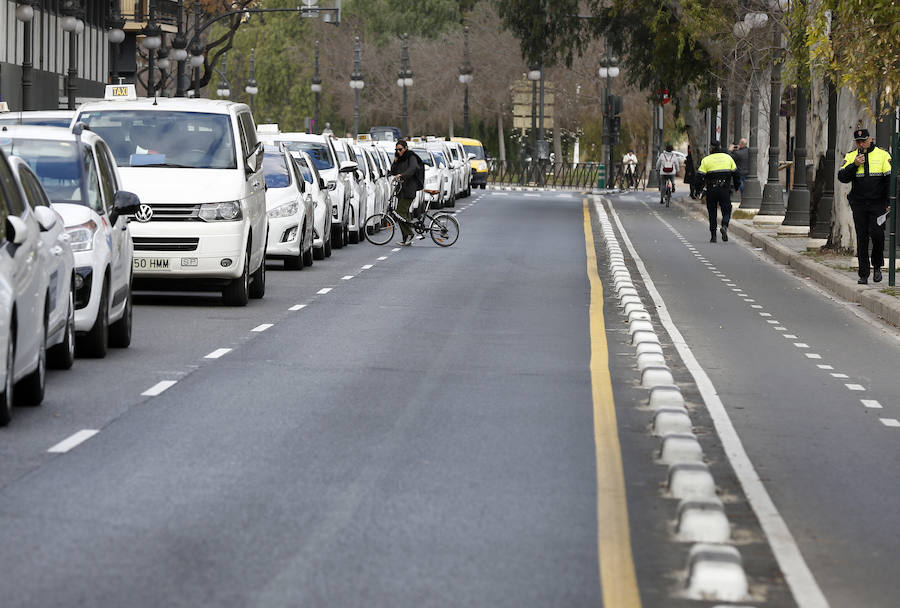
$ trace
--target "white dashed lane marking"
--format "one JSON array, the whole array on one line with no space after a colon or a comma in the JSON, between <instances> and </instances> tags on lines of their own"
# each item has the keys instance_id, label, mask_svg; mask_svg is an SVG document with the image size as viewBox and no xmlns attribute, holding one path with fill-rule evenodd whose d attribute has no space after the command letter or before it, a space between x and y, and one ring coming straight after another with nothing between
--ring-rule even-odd
<instances>
[{"instance_id":1,"label":"white dashed lane marking","mask_svg":"<svg viewBox=\"0 0 900 608\"><path fill-rule=\"evenodd\" d=\"M833 366L825 364L819 364L816 366L820 369L825 370L832 370L834 369Z\"/></svg>"},{"instance_id":2,"label":"white dashed lane marking","mask_svg":"<svg viewBox=\"0 0 900 608\"><path fill-rule=\"evenodd\" d=\"M850 377L846 374L842 373L830 373L831 376L835 378L842 379L847 379Z\"/></svg>"},{"instance_id":3,"label":"white dashed lane marking","mask_svg":"<svg viewBox=\"0 0 900 608\"><path fill-rule=\"evenodd\" d=\"M53 453L65 453L97 434L100 430L88 429L84 429L79 431L48 449L48 452Z\"/></svg>"},{"instance_id":4,"label":"white dashed lane marking","mask_svg":"<svg viewBox=\"0 0 900 608\"><path fill-rule=\"evenodd\" d=\"M855 391L866 391L865 387L859 384L847 383L849 384L845 384L845 386L848 390Z\"/></svg>"},{"instance_id":5,"label":"white dashed lane marking","mask_svg":"<svg viewBox=\"0 0 900 608\"><path fill-rule=\"evenodd\" d=\"M363 270L367 270L372 268L374 266L370 264L366 264L368 265L364 265L360 268Z\"/></svg>"},{"instance_id":6,"label":"white dashed lane marking","mask_svg":"<svg viewBox=\"0 0 900 608\"><path fill-rule=\"evenodd\" d=\"M394 252L397 252L401 250L401 248L397 247L399 248L394 248L390 251Z\"/></svg>"},{"instance_id":7,"label":"white dashed lane marking","mask_svg":"<svg viewBox=\"0 0 900 608\"><path fill-rule=\"evenodd\" d=\"M319 295L324 295L328 293L333 289L331 288L322 288L316 293Z\"/></svg>"},{"instance_id":8,"label":"white dashed lane marking","mask_svg":"<svg viewBox=\"0 0 900 608\"><path fill-rule=\"evenodd\" d=\"M382 261L387 260L387 258L386 256L382 256L377 258L378 261Z\"/></svg>"},{"instance_id":9,"label":"white dashed lane marking","mask_svg":"<svg viewBox=\"0 0 900 608\"><path fill-rule=\"evenodd\" d=\"M209 359L217 359L223 356L228 353L233 349L230 348L219 348L207 354L204 358Z\"/></svg>"},{"instance_id":10,"label":"white dashed lane marking","mask_svg":"<svg viewBox=\"0 0 900 608\"><path fill-rule=\"evenodd\" d=\"M270 323L265 323L259 325L255 327L250 331L255 332L261 332L265 331L270 328L274 325Z\"/></svg>"},{"instance_id":11,"label":"white dashed lane marking","mask_svg":"<svg viewBox=\"0 0 900 608\"><path fill-rule=\"evenodd\" d=\"M884 426L889 427L900 427L900 423L897 419L889 418L880 418L880 420Z\"/></svg>"},{"instance_id":12,"label":"white dashed lane marking","mask_svg":"<svg viewBox=\"0 0 900 608\"><path fill-rule=\"evenodd\" d=\"M302 309L306 307L306 305L304 304L298 304L289 308L290 311L297 311Z\"/></svg>"},{"instance_id":13,"label":"white dashed lane marking","mask_svg":"<svg viewBox=\"0 0 900 608\"><path fill-rule=\"evenodd\" d=\"M157 396L171 387L175 385L178 381L168 380L164 380L166 381L161 381L154 385L150 388L141 393L142 396Z\"/></svg>"},{"instance_id":14,"label":"white dashed lane marking","mask_svg":"<svg viewBox=\"0 0 900 608\"><path fill-rule=\"evenodd\" d=\"M342 280L346 281L351 279L354 278L354 275L345 275L347 276L343 276L341 280Z\"/></svg>"},{"instance_id":15,"label":"white dashed lane marking","mask_svg":"<svg viewBox=\"0 0 900 608\"><path fill-rule=\"evenodd\" d=\"M866 408L875 409L883 409L883 406L876 400L862 399L861 402Z\"/></svg>"},{"instance_id":16,"label":"white dashed lane marking","mask_svg":"<svg viewBox=\"0 0 900 608\"><path fill-rule=\"evenodd\" d=\"M812 353L805 353L805 356L810 359L815 359L819 360L822 358L820 354Z\"/></svg>"}]
</instances>

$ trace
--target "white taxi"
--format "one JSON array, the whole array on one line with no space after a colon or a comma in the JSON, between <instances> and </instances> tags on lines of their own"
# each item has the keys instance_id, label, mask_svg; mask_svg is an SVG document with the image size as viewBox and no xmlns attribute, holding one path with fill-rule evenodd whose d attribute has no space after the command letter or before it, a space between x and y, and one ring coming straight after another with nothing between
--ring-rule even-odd
<instances>
[{"instance_id":1,"label":"white taxi","mask_svg":"<svg viewBox=\"0 0 900 608\"><path fill-rule=\"evenodd\" d=\"M268 229L263 171L263 146L257 139L255 126L248 105L220 100L169 98L137 98L133 85L109 85L105 101L82 104L74 120L86 124L109 144L126 186L140 196L142 203L131 226L135 247L134 272L136 287L221 291L225 305L245 306L250 298L262 298L265 293L265 251Z\"/></svg>"},{"instance_id":2,"label":"white taxi","mask_svg":"<svg viewBox=\"0 0 900 608\"><path fill-rule=\"evenodd\" d=\"M269 223L269 238L266 250L267 258L284 260L285 269L300 270L313 264L313 230L314 216L312 195L307 192L306 184L289 152L280 145L265 147L263 167L267 187L266 195Z\"/></svg>"}]
</instances>

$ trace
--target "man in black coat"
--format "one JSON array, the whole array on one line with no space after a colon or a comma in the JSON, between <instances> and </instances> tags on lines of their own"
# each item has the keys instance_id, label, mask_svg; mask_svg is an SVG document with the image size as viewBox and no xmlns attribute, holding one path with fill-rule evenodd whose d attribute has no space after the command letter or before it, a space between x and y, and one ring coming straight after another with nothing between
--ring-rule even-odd
<instances>
[{"instance_id":1,"label":"man in black coat","mask_svg":"<svg viewBox=\"0 0 900 608\"><path fill-rule=\"evenodd\" d=\"M420 167L423 163L416 154L408 149L408 143L400 138L395 145L395 157L390 170L390 175L394 176L395 180L399 179L402 183L398 198L397 213L407 222L411 221L411 214L410 207L416 197L419 190L423 189L425 183L419 183ZM401 221L400 225L404 246L411 246L414 236L414 231Z\"/></svg>"}]
</instances>

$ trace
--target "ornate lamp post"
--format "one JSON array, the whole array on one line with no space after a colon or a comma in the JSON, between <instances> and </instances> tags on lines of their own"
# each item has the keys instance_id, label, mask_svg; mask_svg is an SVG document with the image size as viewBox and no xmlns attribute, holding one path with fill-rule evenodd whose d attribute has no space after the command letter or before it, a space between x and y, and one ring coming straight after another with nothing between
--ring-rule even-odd
<instances>
[{"instance_id":1,"label":"ornate lamp post","mask_svg":"<svg viewBox=\"0 0 900 608\"><path fill-rule=\"evenodd\" d=\"M218 97L228 99L230 100L231 96L231 92L230 85L227 78L227 63L226 65L227 54L222 54L221 70L219 73L221 79L218 87L216 91Z\"/></svg>"},{"instance_id":2,"label":"ornate lamp post","mask_svg":"<svg viewBox=\"0 0 900 608\"><path fill-rule=\"evenodd\" d=\"M319 75L319 41L315 41L315 63L314 74L311 80L310 88L314 95L314 99L313 122L310 126L310 132L315 134L319 120L319 102L322 89L322 81Z\"/></svg>"},{"instance_id":3,"label":"ornate lamp post","mask_svg":"<svg viewBox=\"0 0 900 608\"><path fill-rule=\"evenodd\" d=\"M155 75L156 51L162 47L162 32L161 28L156 21L156 1L150 0L149 7L148 21L146 25L143 29L144 38L141 42L141 47L148 51L148 68L147 91L148 96L154 96L156 88Z\"/></svg>"},{"instance_id":4,"label":"ornate lamp post","mask_svg":"<svg viewBox=\"0 0 900 608\"><path fill-rule=\"evenodd\" d=\"M125 38L124 28L126 21L121 15L118 3L115 3L112 8L107 19L107 37L112 46L110 49L110 58L111 62L110 71L112 78L118 77L118 69L117 65L120 52L120 46Z\"/></svg>"},{"instance_id":5,"label":"ornate lamp post","mask_svg":"<svg viewBox=\"0 0 900 608\"><path fill-rule=\"evenodd\" d=\"M255 48L251 48L250 61L250 75L244 90L250 95L250 103L251 113L253 110L255 97L259 91L257 82L255 78Z\"/></svg>"},{"instance_id":6,"label":"ornate lamp post","mask_svg":"<svg viewBox=\"0 0 900 608\"><path fill-rule=\"evenodd\" d=\"M606 80L605 99L605 109L606 119L605 138L607 142L608 152L608 166L606 172L606 186L610 188L610 184L614 183L614 162L613 113L612 79L619 75L619 69L617 66L617 59L614 57L610 58L607 54L607 58L604 61L604 65L599 68L598 73L599 77Z\"/></svg>"},{"instance_id":7,"label":"ornate lamp post","mask_svg":"<svg viewBox=\"0 0 900 608\"><path fill-rule=\"evenodd\" d=\"M464 59L463 64L459 70L459 82L464 85L463 125L463 133L464 137L469 137L469 85L473 79L473 70L470 61L468 45L469 35L469 29L467 25L464 29Z\"/></svg>"},{"instance_id":8,"label":"ornate lamp post","mask_svg":"<svg viewBox=\"0 0 900 608\"><path fill-rule=\"evenodd\" d=\"M407 91L413 84L413 73L410 67L409 61L408 42L408 34L404 33L402 39L401 68L398 74L397 84L402 88L402 94L401 128L403 137L408 136L408 120Z\"/></svg>"},{"instance_id":9,"label":"ornate lamp post","mask_svg":"<svg viewBox=\"0 0 900 608\"><path fill-rule=\"evenodd\" d=\"M762 194L758 176L758 140L759 118L759 71L751 51L751 96L749 150L749 171L741 197L740 209L755 213L759 210ZM745 15L742 21L736 23L734 27L735 36L741 39L748 37L753 29L761 28L768 23L768 14L761 12L750 12Z\"/></svg>"},{"instance_id":10,"label":"ornate lamp post","mask_svg":"<svg viewBox=\"0 0 900 608\"><path fill-rule=\"evenodd\" d=\"M33 0L24 0L17 7L15 13L17 19L23 23L23 51L22 74L22 107L24 111L34 110L32 93L33 77L32 41L33 27L34 8L32 4Z\"/></svg>"},{"instance_id":11,"label":"ornate lamp post","mask_svg":"<svg viewBox=\"0 0 900 608\"><path fill-rule=\"evenodd\" d=\"M176 17L176 22L177 32L172 42L172 49L170 53L171 59L177 62L176 75L176 97L184 97L187 86L185 72L185 62L188 58L188 54L187 50L188 42L183 30L184 26L183 5L183 1L177 2Z\"/></svg>"},{"instance_id":12,"label":"ornate lamp post","mask_svg":"<svg viewBox=\"0 0 900 608\"><path fill-rule=\"evenodd\" d=\"M360 38L356 36L354 46L354 58L353 71L350 77L350 86L354 91L354 106L353 129L354 137L357 137L359 132L359 95L360 91L365 85L363 75L360 70L361 56Z\"/></svg>"},{"instance_id":13,"label":"ornate lamp post","mask_svg":"<svg viewBox=\"0 0 900 608\"><path fill-rule=\"evenodd\" d=\"M66 86L68 101L68 109L73 111L76 107L77 75L77 37L84 29L84 23L80 18L82 10L77 0L66 0L62 8L63 15L65 15L61 21L61 28L65 31L69 33L69 60L66 81Z\"/></svg>"},{"instance_id":14,"label":"ornate lamp post","mask_svg":"<svg viewBox=\"0 0 900 608\"><path fill-rule=\"evenodd\" d=\"M541 77L542 72L540 64L532 64L528 70L527 77L532 83L532 101L531 122L530 143L532 163L537 160L537 95L537 84Z\"/></svg>"}]
</instances>

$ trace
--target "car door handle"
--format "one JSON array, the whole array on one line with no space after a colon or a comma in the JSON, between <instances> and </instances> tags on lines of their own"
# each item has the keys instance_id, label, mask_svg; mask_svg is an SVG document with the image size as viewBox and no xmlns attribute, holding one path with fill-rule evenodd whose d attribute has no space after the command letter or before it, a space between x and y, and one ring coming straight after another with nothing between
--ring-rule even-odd
<instances>
[{"instance_id":1,"label":"car door handle","mask_svg":"<svg viewBox=\"0 0 900 608\"><path fill-rule=\"evenodd\" d=\"M50 248L50 253L55 256L61 256L63 252L63 248L59 246L54 246Z\"/></svg>"}]
</instances>

